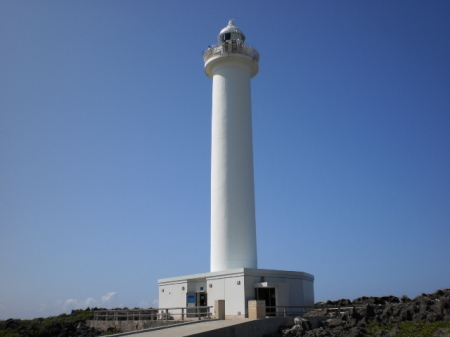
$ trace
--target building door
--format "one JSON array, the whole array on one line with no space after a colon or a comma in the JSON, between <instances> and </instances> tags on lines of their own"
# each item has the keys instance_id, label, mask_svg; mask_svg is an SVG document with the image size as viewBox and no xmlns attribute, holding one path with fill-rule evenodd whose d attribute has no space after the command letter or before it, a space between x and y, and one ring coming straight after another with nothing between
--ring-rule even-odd
<instances>
[{"instance_id":1,"label":"building door","mask_svg":"<svg viewBox=\"0 0 450 337\"><path fill-rule=\"evenodd\" d=\"M197 296L197 307L200 307L207 306L207 293L205 292L198 292L196 298ZM199 309L199 312L200 316L206 316L207 310L207 308L203 308L205 309Z\"/></svg>"},{"instance_id":2,"label":"building door","mask_svg":"<svg viewBox=\"0 0 450 337\"><path fill-rule=\"evenodd\" d=\"M196 308L195 310L196 304L196 293L192 292L188 292L186 295L187 303L187 309L186 314L187 312L187 317L196 317Z\"/></svg>"},{"instance_id":3,"label":"building door","mask_svg":"<svg viewBox=\"0 0 450 337\"><path fill-rule=\"evenodd\" d=\"M255 296L257 300L264 300L266 305L266 315L269 316L275 316L276 310L275 305L276 307L276 295L275 288L272 288L266 287L264 288L255 288Z\"/></svg>"}]
</instances>

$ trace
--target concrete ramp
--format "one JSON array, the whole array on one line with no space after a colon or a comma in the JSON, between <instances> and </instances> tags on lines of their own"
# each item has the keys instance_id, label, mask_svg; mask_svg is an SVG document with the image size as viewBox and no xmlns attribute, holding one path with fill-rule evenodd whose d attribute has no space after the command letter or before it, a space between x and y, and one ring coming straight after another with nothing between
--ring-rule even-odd
<instances>
[{"instance_id":1,"label":"concrete ramp","mask_svg":"<svg viewBox=\"0 0 450 337\"><path fill-rule=\"evenodd\" d=\"M254 320L245 319L233 320L208 320L195 322L184 324L179 324L167 327L155 329L148 329L144 331L140 331L111 335L112 336L153 337L185 337L189 336L202 337L259 337L276 332L278 328L287 322L287 318L266 318L268 319Z\"/></svg>"}]
</instances>

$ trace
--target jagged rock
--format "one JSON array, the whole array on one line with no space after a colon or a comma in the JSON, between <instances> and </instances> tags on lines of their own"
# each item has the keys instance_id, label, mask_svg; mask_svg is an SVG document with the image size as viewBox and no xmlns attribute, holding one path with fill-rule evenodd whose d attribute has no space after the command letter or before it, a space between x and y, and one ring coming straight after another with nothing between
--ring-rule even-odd
<instances>
[{"instance_id":1,"label":"jagged rock","mask_svg":"<svg viewBox=\"0 0 450 337\"><path fill-rule=\"evenodd\" d=\"M324 330L322 327L309 331L308 331L303 335L306 337L316 337L320 335Z\"/></svg>"},{"instance_id":2,"label":"jagged rock","mask_svg":"<svg viewBox=\"0 0 450 337\"><path fill-rule=\"evenodd\" d=\"M348 336L361 337L366 335L368 331L367 326L374 323L387 326L391 323L396 324L407 321L414 322L427 322L450 321L450 289L440 290L433 294L422 294L412 300L404 296L400 298L394 296L372 297L364 297L354 300L347 311L338 313L335 310L333 316L326 315L327 309L323 302L316 306L316 310L296 319L296 328L291 327L285 330L284 336L315 337L322 337L331 336L335 337ZM389 330L381 330L372 336L385 337L394 337L401 331L398 325L393 325ZM445 329L439 329L433 337L450 337L450 333ZM340 304L349 303L342 300L337 301L328 301L335 309ZM312 325L309 321L304 318L309 317L314 323L314 329L311 329ZM318 329L316 324L320 325Z\"/></svg>"},{"instance_id":3,"label":"jagged rock","mask_svg":"<svg viewBox=\"0 0 450 337\"><path fill-rule=\"evenodd\" d=\"M302 325L303 330L310 330L312 328L312 324L308 319L300 318L301 322L301 327Z\"/></svg>"},{"instance_id":4,"label":"jagged rock","mask_svg":"<svg viewBox=\"0 0 450 337\"><path fill-rule=\"evenodd\" d=\"M438 329L434 335L434 337L450 337L450 333L445 331L445 329L441 329L443 328L439 329Z\"/></svg>"},{"instance_id":5,"label":"jagged rock","mask_svg":"<svg viewBox=\"0 0 450 337\"><path fill-rule=\"evenodd\" d=\"M295 317L293 321L295 325L300 325L305 329L310 329L311 325L311 322L307 319L300 317Z\"/></svg>"},{"instance_id":6,"label":"jagged rock","mask_svg":"<svg viewBox=\"0 0 450 337\"><path fill-rule=\"evenodd\" d=\"M406 303L411 301L410 299L407 295L403 295L401 298L401 302L404 303Z\"/></svg>"},{"instance_id":7,"label":"jagged rock","mask_svg":"<svg viewBox=\"0 0 450 337\"><path fill-rule=\"evenodd\" d=\"M376 298L374 304L383 305L391 303L400 303L400 299L398 297L392 296L384 296L380 298Z\"/></svg>"},{"instance_id":8,"label":"jagged rock","mask_svg":"<svg viewBox=\"0 0 450 337\"><path fill-rule=\"evenodd\" d=\"M325 321L324 320L323 325L324 327L328 327L333 328L342 325L342 320L340 319L329 319Z\"/></svg>"},{"instance_id":9,"label":"jagged rock","mask_svg":"<svg viewBox=\"0 0 450 337\"><path fill-rule=\"evenodd\" d=\"M307 330L311 330L312 326L310 321L301 317L295 317L292 324L286 325L286 329L282 329L281 334L284 336L303 336L303 333L307 331Z\"/></svg>"}]
</instances>

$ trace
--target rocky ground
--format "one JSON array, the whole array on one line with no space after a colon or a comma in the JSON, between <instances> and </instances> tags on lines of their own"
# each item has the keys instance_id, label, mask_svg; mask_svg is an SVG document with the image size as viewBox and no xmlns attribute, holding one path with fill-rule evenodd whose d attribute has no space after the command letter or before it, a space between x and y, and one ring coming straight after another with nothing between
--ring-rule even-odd
<instances>
[{"instance_id":1,"label":"rocky ground","mask_svg":"<svg viewBox=\"0 0 450 337\"><path fill-rule=\"evenodd\" d=\"M444 289L431 294L423 294L413 299L406 297L398 298L393 296L377 297L362 297L351 301L347 299L317 303L314 310L301 317L297 317L287 326L281 327L278 333L269 337L383 337L450 337L450 289ZM54 317L25 320L11 319L4 321L0 321L0 337L20 337L25 336L48 337L73 337L77 336L88 337L98 336L102 332L86 327L86 320L91 319L96 309L89 309L83 310L75 310L69 315L64 314ZM112 333L117 331L108 331Z\"/></svg>"},{"instance_id":2,"label":"rocky ground","mask_svg":"<svg viewBox=\"0 0 450 337\"><path fill-rule=\"evenodd\" d=\"M318 337L332 336L341 337L385 336L394 337L413 337L417 336L424 337L450 337L450 289L444 289L431 294L423 294L412 300L405 296L401 298L392 296L378 297L362 297L351 301L347 299L317 303L316 310L312 311L301 317L294 319L292 323L285 327L280 328L279 332L270 337L289 337L293 336Z\"/></svg>"}]
</instances>

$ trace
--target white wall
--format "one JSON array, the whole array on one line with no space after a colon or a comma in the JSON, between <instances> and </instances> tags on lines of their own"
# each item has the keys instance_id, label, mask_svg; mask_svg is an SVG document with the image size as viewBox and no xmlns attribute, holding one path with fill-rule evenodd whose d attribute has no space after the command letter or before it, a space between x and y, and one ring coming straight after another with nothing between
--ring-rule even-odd
<instances>
[{"instance_id":1,"label":"white wall","mask_svg":"<svg viewBox=\"0 0 450 337\"><path fill-rule=\"evenodd\" d=\"M263 279L268 283L267 286L272 286L276 288L276 304L279 306L309 306L314 304L313 276L305 273L284 271L251 269L238 268L238 269L221 272L200 274L176 278L160 280L159 293L159 308L186 307L186 293L189 292L195 293L205 291L207 295L208 306L213 307L215 300L225 300L225 306L226 316L243 317L247 316L247 306L249 300L255 299L255 284L261 284ZM181 287L185 287L184 291Z\"/></svg>"},{"instance_id":2,"label":"white wall","mask_svg":"<svg viewBox=\"0 0 450 337\"><path fill-rule=\"evenodd\" d=\"M164 308L185 307L186 305L187 280L183 282L176 282L176 283L160 285L159 288L159 308Z\"/></svg>"},{"instance_id":3,"label":"white wall","mask_svg":"<svg viewBox=\"0 0 450 337\"><path fill-rule=\"evenodd\" d=\"M314 304L315 299L314 298L314 286L313 282L305 280L303 282L303 301L305 306L313 306Z\"/></svg>"},{"instance_id":4,"label":"white wall","mask_svg":"<svg viewBox=\"0 0 450 337\"><path fill-rule=\"evenodd\" d=\"M289 283L280 283L275 287L276 291L276 305L279 306L292 306L296 305L291 302L290 303L290 298L291 288ZM297 289L293 289L294 291Z\"/></svg>"},{"instance_id":5,"label":"white wall","mask_svg":"<svg viewBox=\"0 0 450 337\"><path fill-rule=\"evenodd\" d=\"M207 288L208 296L208 306L214 306L214 300L225 300L225 311L227 316L232 316L239 315L238 312L243 317L245 317L246 311L246 306L244 302L245 294L245 284L243 275L235 275L237 276L232 276L208 279L208 284ZM210 283L213 287L208 287Z\"/></svg>"},{"instance_id":6,"label":"white wall","mask_svg":"<svg viewBox=\"0 0 450 337\"><path fill-rule=\"evenodd\" d=\"M225 310L226 316L241 316L245 317L246 311L245 307L246 307L244 299L245 299L245 295L244 276L225 278Z\"/></svg>"},{"instance_id":7,"label":"white wall","mask_svg":"<svg viewBox=\"0 0 450 337\"><path fill-rule=\"evenodd\" d=\"M212 112L211 189L211 272L228 270L236 268L257 268L257 263L253 165L251 101L251 88L250 84L253 62L247 57L233 57L225 56L208 62L208 68L213 81Z\"/></svg>"}]
</instances>

